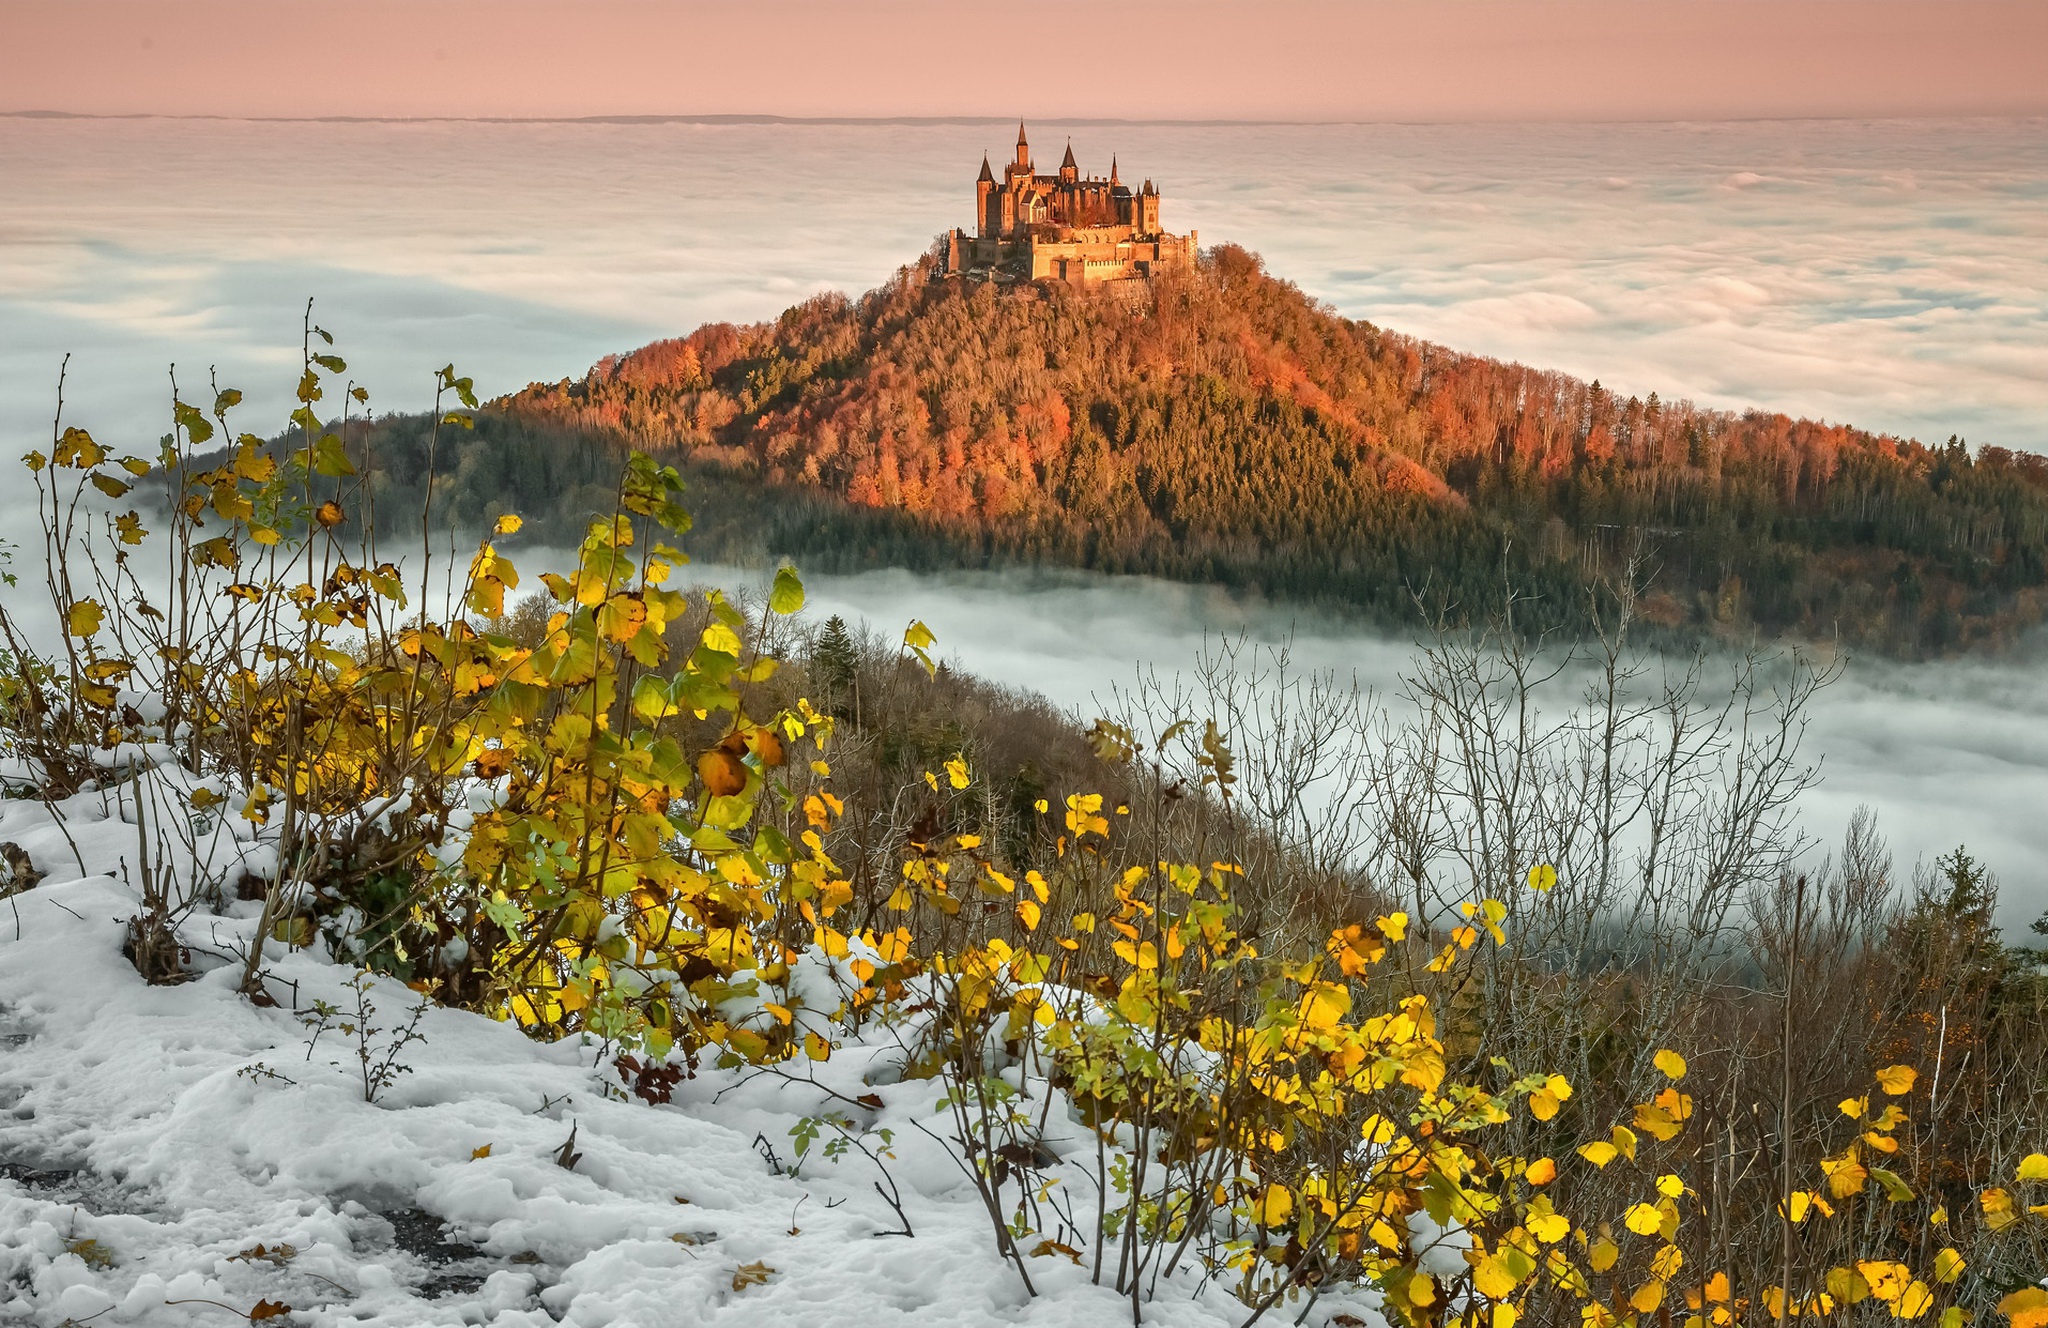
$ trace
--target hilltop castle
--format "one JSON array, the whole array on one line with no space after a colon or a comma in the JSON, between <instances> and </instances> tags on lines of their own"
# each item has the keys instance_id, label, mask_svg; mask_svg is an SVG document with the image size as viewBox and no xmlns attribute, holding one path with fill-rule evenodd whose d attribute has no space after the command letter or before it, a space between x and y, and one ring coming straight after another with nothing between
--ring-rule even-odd
<instances>
[{"instance_id":1,"label":"hilltop castle","mask_svg":"<svg viewBox=\"0 0 2048 1328\"><path fill-rule=\"evenodd\" d=\"M1160 194L1148 178L1136 192L1121 182L1114 157L1108 178L1081 176L1070 143L1056 175L1038 175L1033 165L1024 126L1020 123L1015 155L998 182L986 156L975 184L976 231L955 228L946 240L946 273L1002 282L1049 279L1080 285L1147 277L1168 267L1193 265L1197 235L1174 236L1160 229Z\"/></svg>"}]
</instances>

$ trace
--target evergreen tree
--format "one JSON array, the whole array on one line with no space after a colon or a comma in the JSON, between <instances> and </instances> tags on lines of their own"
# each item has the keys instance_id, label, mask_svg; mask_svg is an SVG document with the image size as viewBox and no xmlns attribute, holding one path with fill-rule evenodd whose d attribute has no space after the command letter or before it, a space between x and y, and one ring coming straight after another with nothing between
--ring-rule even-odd
<instances>
[{"instance_id":1,"label":"evergreen tree","mask_svg":"<svg viewBox=\"0 0 2048 1328\"><path fill-rule=\"evenodd\" d=\"M842 617L835 614L828 619L814 641L811 653L812 668L817 678L824 686L833 711L851 717L856 711L858 651Z\"/></svg>"}]
</instances>

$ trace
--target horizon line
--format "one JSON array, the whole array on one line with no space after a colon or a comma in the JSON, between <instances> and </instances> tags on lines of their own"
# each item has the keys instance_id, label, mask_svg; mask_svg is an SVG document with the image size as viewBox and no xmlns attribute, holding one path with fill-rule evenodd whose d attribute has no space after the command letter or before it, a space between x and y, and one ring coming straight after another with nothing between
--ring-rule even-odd
<instances>
[{"instance_id":1,"label":"horizon line","mask_svg":"<svg viewBox=\"0 0 2048 1328\"><path fill-rule=\"evenodd\" d=\"M214 113L132 112L86 112L29 108L0 111L0 119L75 120L174 120L298 124L595 124L638 125L667 124L797 126L902 126L913 127L1006 125L1016 117L979 115L881 116L800 116L758 113L644 114L599 114L575 116L352 115L231 115ZM2048 113L2005 114L1983 112L1919 115L1825 115L1589 118L1580 117L1368 118L1146 118L1103 116L1037 116L1040 124L1088 126L1283 127L1440 126L1477 125L1649 125L1799 123L1925 123L1981 120L2013 122L2048 121Z\"/></svg>"}]
</instances>

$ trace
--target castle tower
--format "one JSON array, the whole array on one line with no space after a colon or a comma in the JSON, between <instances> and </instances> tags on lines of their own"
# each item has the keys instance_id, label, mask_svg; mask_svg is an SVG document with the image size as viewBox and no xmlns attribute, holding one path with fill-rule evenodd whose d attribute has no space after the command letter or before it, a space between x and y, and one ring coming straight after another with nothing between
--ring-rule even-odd
<instances>
[{"instance_id":1,"label":"castle tower","mask_svg":"<svg viewBox=\"0 0 2048 1328\"><path fill-rule=\"evenodd\" d=\"M1078 181L1078 166L1072 150L1071 142L1069 138L1064 157L1058 172L1058 178L1065 183L1072 183Z\"/></svg>"},{"instance_id":2,"label":"castle tower","mask_svg":"<svg viewBox=\"0 0 2048 1328\"><path fill-rule=\"evenodd\" d=\"M996 231L997 221L991 207L991 198L996 188L995 180L986 152L981 170L976 182L976 205L977 233L984 238L993 236Z\"/></svg>"},{"instance_id":3,"label":"castle tower","mask_svg":"<svg viewBox=\"0 0 2048 1328\"><path fill-rule=\"evenodd\" d=\"M1019 132L1016 144L1014 161L1010 170L1010 174L1030 174L1032 169L1029 148L1024 124L1020 119Z\"/></svg>"}]
</instances>

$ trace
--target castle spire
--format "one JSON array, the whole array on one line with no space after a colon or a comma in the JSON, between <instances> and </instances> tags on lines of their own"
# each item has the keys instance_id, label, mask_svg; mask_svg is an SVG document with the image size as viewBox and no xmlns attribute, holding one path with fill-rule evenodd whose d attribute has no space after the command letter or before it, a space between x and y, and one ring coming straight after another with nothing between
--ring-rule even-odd
<instances>
[{"instance_id":1,"label":"castle spire","mask_svg":"<svg viewBox=\"0 0 2048 1328\"><path fill-rule=\"evenodd\" d=\"M1109 179L1112 186L1120 183L1116 156L1113 154L1112 163L1112 169Z\"/></svg>"},{"instance_id":2,"label":"castle spire","mask_svg":"<svg viewBox=\"0 0 2048 1328\"><path fill-rule=\"evenodd\" d=\"M1023 122L1020 118L1019 132L1015 150L1014 167L1016 171L1021 172L1030 167L1030 152Z\"/></svg>"},{"instance_id":3,"label":"castle spire","mask_svg":"<svg viewBox=\"0 0 2048 1328\"><path fill-rule=\"evenodd\" d=\"M987 152L985 151L984 158L980 173L976 182L995 182Z\"/></svg>"},{"instance_id":4,"label":"castle spire","mask_svg":"<svg viewBox=\"0 0 2048 1328\"><path fill-rule=\"evenodd\" d=\"M1071 145L1071 141L1069 137L1064 158L1062 162L1062 168L1071 169L1078 169Z\"/></svg>"}]
</instances>

